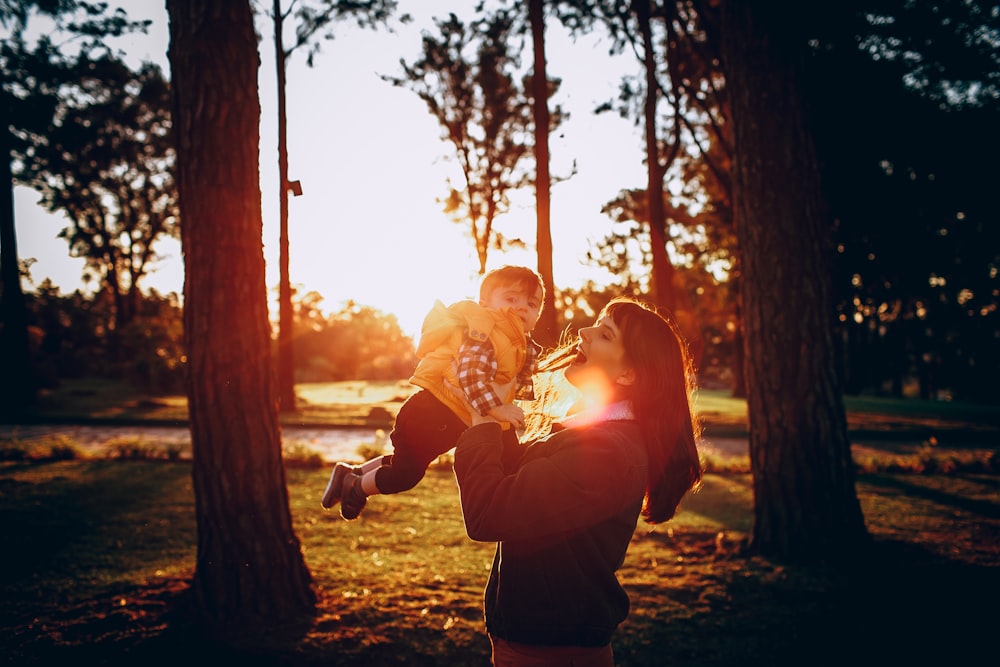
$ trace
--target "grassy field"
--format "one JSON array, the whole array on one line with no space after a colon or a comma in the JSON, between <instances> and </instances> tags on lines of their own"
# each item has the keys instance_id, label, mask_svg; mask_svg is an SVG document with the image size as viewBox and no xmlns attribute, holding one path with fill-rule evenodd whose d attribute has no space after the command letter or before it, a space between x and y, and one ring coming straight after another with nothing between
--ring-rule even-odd
<instances>
[{"instance_id":1,"label":"grassy field","mask_svg":"<svg viewBox=\"0 0 1000 667\"><path fill-rule=\"evenodd\" d=\"M314 620L266 632L229 637L224 646L198 638L173 611L182 606L194 565L196 534L189 464L146 461L73 460L44 463L9 463L0 467L0 523L10 544L0 576L0 651L9 665L203 663L215 659L247 665L487 665L489 648L481 618L481 596L494 546L471 542L464 534L455 482L451 470L435 469L411 493L372 499L359 521L349 523L318 507L328 470L289 469L288 484L293 520L321 600ZM836 571L787 567L741 554L740 545L750 528L752 498L748 475L711 475L666 527L638 527L621 575L633 602L633 612L614 640L618 665L869 664L980 664L995 656L996 601L1000 592L1000 481L996 475L862 475L857 488L874 544L852 567Z\"/></svg>"},{"instance_id":2,"label":"grassy field","mask_svg":"<svg viewBox=\"0 0 1000 667\"><path fill-rule=\"evenodd\" d=\"M0 573L0 660L12 665L118 664L363 665L489 665L489 648L481 616L481 596L494 546L471 542L464 533L454 476L448 468L431 469L422 484L409 493L372 499L359 521L349 523L320 508L318 500L330 472L324 468L289 467L288 488L293 520L320 598L316 617L261 633L235 633L223 642L206 640L186 624L182 611L193 571L197 536L188 461L73 459L0 462L0 521L9 544ZM634 608L613 642L620 666L802 664L901 665L988 664L995 660L996 603L1000 596L1000 475L971 468L935 468L936 474L883 471L895 468L874 466L859 476L858 493L873 542L853 566L838 569L794 568L745 555L741 546L751 527L752 495L749 475L736 472L707 474L702 490L686 499L677 518L653 531L640 523L621 574ZM876 410L852 411L855 429L895 423L910 429L987 434L982 426L996 423L995 409L955 405L902 407L876 401ZM357 384L300 387L300 396L311 404L365 419L374 404L391 410L404 386ZM710 424L739 427L742 402L718 394L698 398ZM88 400L96 411L140 409L144 398L122 395L116 408L99 392L66 393L64 408L77 414ZM187 410L159 397L164 409Z\"/></svg>"}]
</instances>

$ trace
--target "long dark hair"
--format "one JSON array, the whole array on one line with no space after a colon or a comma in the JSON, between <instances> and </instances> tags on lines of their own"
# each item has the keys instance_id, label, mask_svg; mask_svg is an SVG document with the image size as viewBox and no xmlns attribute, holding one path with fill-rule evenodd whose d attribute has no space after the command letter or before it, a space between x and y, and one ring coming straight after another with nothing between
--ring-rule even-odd
<instances>
[{"instance_id":1,"label":"long dark hair","mask_svg":"<svg viewBox=\"0 0 1000 667\"><path fill-rule=\"evenodd\" d=\"M626 362L633 370L635 379L628 392L633 411L645 438L649 465L646 495L642 510L642 517L650 524L662 523L673 517L683 496L701 482L702 474L696 443L699 433L698 421L693 413L692 397L695 387L695 374L685 341L671 317L662 315L645 304L629 299L613 299L603 310L602 315L610 318L619 327Z\"/></svg>"},{"instance_id":2,"label":"long dark hair","mask_svg":"<svg viewBox=\"0 0 1000 667\"><path fill-rule=\"evenodd\" d=\"M692 396L695 389L695 374L685 341L672 319L643 303L627 297L618 297L608 303L598 318L609 317L620 329L625 360L634 371L634 383L625 389L647 448L648 466L647 487L641 514L648 524L664 523L674 516L683 496L701 482L702 472L696 444L701 428L692 408ZM573 358L576 341L574 337L564 342L540 362L540 371L548 372L550 381L556 382L562 368ZM545 391L532 415L535 419L533 433L540 432L544 414L551 413L561 389Z\"/></svg>"}]
</instances>

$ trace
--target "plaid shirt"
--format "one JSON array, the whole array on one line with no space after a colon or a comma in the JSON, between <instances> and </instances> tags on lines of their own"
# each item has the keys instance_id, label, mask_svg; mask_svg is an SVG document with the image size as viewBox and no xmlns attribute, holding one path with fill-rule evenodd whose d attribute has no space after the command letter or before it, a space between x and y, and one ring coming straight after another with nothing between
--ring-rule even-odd
<instances>
[{"instance_id":1,"label":"plaid shirt","mask_svg":"<svg viewBox=\"0 0 1000 667\"><path fill-rule=\"evenodd\" d=\"M467 338L459 350L457 361L457 375L460 386L475 409L483 416L487 415L489 410L502 404L502 399L493 389L492 384L497 372L497 361L494 349L490 341L477 341ZM530 337L526 336L527 343L525 360L516 378L515 398L521 400L534 400L532 377L535 371L540 348Z\"/></svg>"}]
</instances>

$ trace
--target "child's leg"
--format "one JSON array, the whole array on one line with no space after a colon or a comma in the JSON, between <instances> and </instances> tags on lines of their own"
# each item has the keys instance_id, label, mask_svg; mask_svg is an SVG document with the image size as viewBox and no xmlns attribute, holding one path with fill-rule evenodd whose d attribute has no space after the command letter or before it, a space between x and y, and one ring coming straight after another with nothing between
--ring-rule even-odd
<instances>
[{"instance_id":1,"label":"child's leg","mask_svg":"<svg viewBox=\"0 0 1000 667\"><path fill-rule=\"evenodd\" d=\"M362 489L367 495L382 494L396 494L412 489L422 480L427 469L434 459L417 458L400 454L393 454L392 465L386 465L362 475Z\"/></svg>"},{"instance_id":2,"label":"child's leg","mask_svg":"<svg viewBox=\"0 0 1000 667\"><path fill-rule=\"evenodd\" d=\"M420 391L409 398L400 409L390 436L393 446L393 454L377 469L366 470L362 477L361 487L366 495L400 493L413 488L421 481L428 467L437 457L453 448L459 437L467 427L453 412L427 391Z\"/></svg>"},{"instance_id":3,"label":"child's leg","mask_svg":"<svg viewBox=\"0 0 1000 667\"><path fill-rule=\"evenodd\" d=\"M367 472L373 472L392 459L392 455L385 455L375 457L358 466L354 466L341 462L336 463L321 500L321 505L328 510L341 500L344 492L345 481L349 479L350 475L364 476Z\"/></svg>"},{"instance_id":4,"label":"child's leg","mask_svg":"<svg viewBox=\"0 0 1000 667\"><path fill-rule=\"evenodd\" d=\"M392 455L382 455L371 459L361 465L356 467L356 474L364 475L369 472L374 471L385 465L390 465L391 463Z\"/></svg>"}]
</instances>

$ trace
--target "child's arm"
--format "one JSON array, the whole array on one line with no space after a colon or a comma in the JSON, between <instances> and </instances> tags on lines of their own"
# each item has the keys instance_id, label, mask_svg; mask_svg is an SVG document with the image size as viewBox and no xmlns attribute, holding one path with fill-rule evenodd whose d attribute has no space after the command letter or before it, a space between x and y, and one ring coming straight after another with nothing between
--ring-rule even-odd
<instances>
[{"instance_id":1,"label":"child's arm","mask_svg":"<svg viewBox=\"0 0 1000 667\"><path fill-rule=\"evenodd\" d=\"M519 429L523 429L525 417L523 411L519 406L512 403L507 403L490 409L488 415L498 421L507 422Z\"/></svg>"},{"instance_id":2,"label":"child's arm","mask_svg":"<svg viewBox=\"0 0 1000 667\"><path fill-rule=\"evenodd\" d=\"M526 350L526 358L517 376L517 389L515 393L515 398L519 400L526 400L531 401L535 399L533 381L533 377L537 370L538 364L539 346L529 339Z\"/></svg>"},{"instance_id":3,"label":"child's arm","mask_svg":"<svg viewBox=\"0 0 1000 667\"><path fill-rule=\"evenodd\" d=\"M457 363L457 375L460 387L465 393L474 409L482 416L489 416L499 421L508 422L518 428L524 428L524 412L519 406L509 403L504 403L496 385L493 381L497 371L496 357L491 342L468 340L460 348Z\"/></svg>"}]
</instances>

